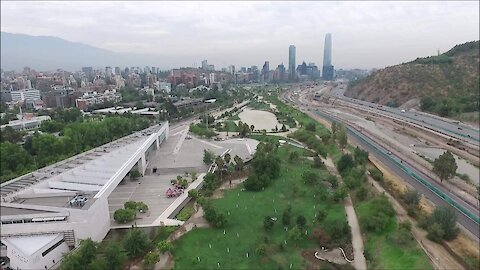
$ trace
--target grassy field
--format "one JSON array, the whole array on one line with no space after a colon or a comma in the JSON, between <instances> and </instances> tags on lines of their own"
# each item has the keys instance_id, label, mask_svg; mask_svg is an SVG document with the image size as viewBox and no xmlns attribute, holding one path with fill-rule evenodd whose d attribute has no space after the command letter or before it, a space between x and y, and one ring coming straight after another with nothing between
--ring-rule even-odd
<instances>
[{"instance_id":1,"label":"grassy field","mask_svg":"<svg viewBox=\"0 0 480 270\"><path fill-rule=\"evenodd\" d=\"M396 232L398 228L395 217L392 217L386 229L380 233L373 233L369 232L364 234L365 252L367 259L369 269L433 269L426 255L417 244L414 239L405 246L398 246L390 237ZM376 211L370 200L357 204L356 209L357 215L359 219L372 216L372 211ZM361 232L366 232L363 228Z\"/></svg>"},{"instance_id":2,"label":"grassy field","mask_svg":"<svg viewBox=\"0 0 480 270\"><path fill-rule=\"evenodd\" d=\"M346 222L343 205L336 203L321 202L313 197L314 191L302 181L302 173L311 167L308 160L300 160L293 164L286 161L289 151L301 151L288 146L283 146L279 150L283 160L281 174L271 186L260 192L252 192L242 191L242 187L237 188L226 192L224 197L213 201L214 206L220 212L227 214L228 224L225 229L217 229L213 228L205 229L196 229L179 239L174 245L175 269L207 269L218 268L218 263L222 269L256 269L260 268L275 269L288 269L291 263L294 269L306 268L306 263L301 256L301 251L308 248L319 247L315 242L306 238L295 243L289 240L288 235L281 222L283 211L290 205L292 209L292 224L299 214L303 215L307 221L306 231L309 236L314 228L322 226L313 223L315 214L320 209L324 209L327 215L323 222ZM264 217L268 215L278 219L271 231L266 231L263 226ZM265 255L258 255L255 251L263 243L266 247Z\"/></svg>"},{"instance_id":3,"label":"grassy field","mask_svg":"<svg viewBox=\"0 0 480 270\"><path fill-rule=\"evenodd\" d=\"M222 127L222 128L217 129L217 131L221 131L238 132L238 127L235 123L234 121L227 120L223 122Z\"/></svg>"}]
</instances>

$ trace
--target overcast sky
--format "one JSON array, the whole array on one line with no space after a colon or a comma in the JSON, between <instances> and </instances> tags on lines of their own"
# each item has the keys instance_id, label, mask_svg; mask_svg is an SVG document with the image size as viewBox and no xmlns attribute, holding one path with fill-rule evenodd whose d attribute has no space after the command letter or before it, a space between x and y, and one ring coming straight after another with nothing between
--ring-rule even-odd
<instances>
[{"instance_id":1,"label":"overcast sky","mask_svg":"<svg viewBox=\"0 0 480 270\"><path fill-rule=\"evenodd\" d=\"M1 31L14 33L55 36L71 41L80 42L118 52L139 52L158 55L167 54L179 60L173 64L158 63L159 67L167 67L200 65L201 60L206 59L218 68L234 64L238 67L256 65L261 67L265 60L270 61L270 67L274 68L282 62L288 66L288 46L293 43L297 49L297 65L302 61L313 62L320 66L323 58L323 46L325 33L332 33L333 52L332 61L336 68L367 68L388 66L412 60L419 56L426 56L446 51L456 44L479 39L479 2L435 2L431 1L417 2L244 2L95 2L65 1L49 2L5 1L1 0Z\"/></svg>"}]
</instances>

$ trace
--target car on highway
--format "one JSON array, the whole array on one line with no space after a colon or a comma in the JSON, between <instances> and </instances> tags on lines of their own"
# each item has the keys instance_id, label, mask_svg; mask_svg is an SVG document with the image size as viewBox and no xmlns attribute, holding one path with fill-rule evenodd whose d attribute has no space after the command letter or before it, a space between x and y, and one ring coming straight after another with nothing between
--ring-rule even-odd
<instances>
[{"instance_id":1,"label":"car on highway","mask_svg":"<svg viewBox=\"0 0 480 270\"><path fill-rule=\"evenodd\" d=\"M392 152L390 151L387 152L388 155L392 155Z\"/></svg>"}]
</instances>

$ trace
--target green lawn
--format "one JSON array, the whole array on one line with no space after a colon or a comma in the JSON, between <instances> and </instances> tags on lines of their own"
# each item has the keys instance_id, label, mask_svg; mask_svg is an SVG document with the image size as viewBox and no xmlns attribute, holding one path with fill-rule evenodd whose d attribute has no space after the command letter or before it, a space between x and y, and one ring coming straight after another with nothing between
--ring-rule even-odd
<instances>
[{"instance_id":1,"label":"green lawn","mask_svg":"<svg viewBox=\"0 0 480 270\"><path fill-rule=\"evenodd\" d=\"M283 146L279 150L283 160L281 174L271 186L260 192L253 192L241 191L242 187L226 192L224 197L213 201L214 206L220 212L227 214L228 224L225 229L196 229L179 239L175 244L174 256L176 269L208 269L217 268L217 262L222 269L256 269L260 268L277 269L281 267L287 270L291 263L295 269L306 268L306 264L300 254L303 249L318 247L316 243L307 239L294 243L289 240L281 222L283 211L288 205L292 205L292 223L294 223L297 216L301 214L307 218L307 231L309 235L312 233L315 213L320 209L326 209L327 216L324 222L338 221L344 223L346 219L343 205L320 202L313 197L314 190L302 182L301 176L303 172L311 167L309 161L301 160L292 165L286 161L288 155L287 151L302 151L293 147ZM274 227L271 231L266 232L263 226L263 219L268 215L277 218ZM255 254L255 249L262 243L266 244L266 254L262 256ZM283 243L284 249L280 248ZM248 252L249 258L245 257ZM284 244L287 239L287 245Z\"/></svg>"},{"instance_id":2,"label":"green lawn","mask_svg":"<svg viewBox=\"0 0 480 270\"><path fill-rule=\"evenodd\" d=\"M362 229L366 237L364 235L365 251L369 269L433 269L429 262L429 260L424 252L417 244L415 240L413 240L406 246L398 246L395 242L391 240L389 236L393 235L397 230L396 218L392 217L388 226L382 233L367 233ZM375 211L370 201L366 201L359 204L356 208L356 212L359 220L363 217L367 217L372 215L372 211Z\"/></svg>"},{"instance_id":3,"label":"green lawn","mask_svg":"<svg viewBox=\"0 0 480 270\"><path fill-rule=\"evenodd\" d=\"M238 132L238 127L235 123L234 121L227 120L222 124L222 128L216 130L219 131L225 131L234 132Z\"/></svg>"}]
</instances>

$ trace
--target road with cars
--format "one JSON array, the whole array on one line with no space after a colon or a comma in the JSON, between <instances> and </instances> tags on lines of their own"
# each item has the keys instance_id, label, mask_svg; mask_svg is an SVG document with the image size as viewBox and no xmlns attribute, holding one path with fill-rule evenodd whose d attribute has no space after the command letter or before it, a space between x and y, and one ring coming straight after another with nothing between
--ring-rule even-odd
<instances>
[{"instance_id":1,"label":"road with cars","mask_svg":"<svg viewBox=\"0 0 480 270\"><path fill-rule=\"evenodd\" d=\"M401 108L394 108L351 98L344 95L346 87L345 83L340 82L331 90L331 96L345 102L349 102L354 106L360 106L376 113L381 113L397 119L410 122L447 135L477 147L480 145L480 131L479 129L452 119L448 119L418 111Z\"/></svg>"}]
</instances>

